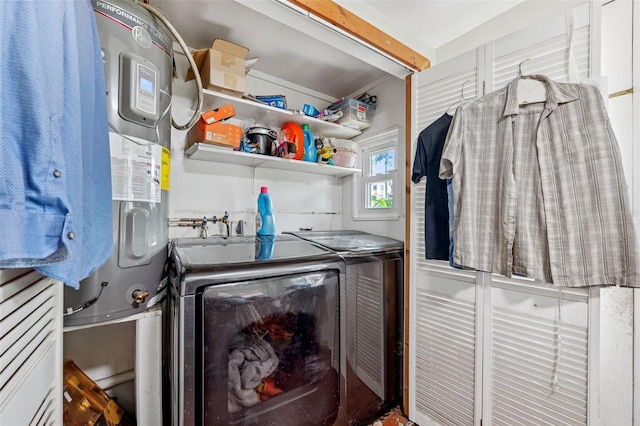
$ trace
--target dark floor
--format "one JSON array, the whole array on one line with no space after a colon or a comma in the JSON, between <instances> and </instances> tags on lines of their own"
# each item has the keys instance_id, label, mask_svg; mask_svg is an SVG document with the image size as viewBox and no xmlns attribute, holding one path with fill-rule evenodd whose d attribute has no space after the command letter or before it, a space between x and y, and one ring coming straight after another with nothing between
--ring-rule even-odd
<instances>
[{"instance_id":1,"label":"dark floor","mask_svg":"<svg viewBox=\"0 0 640 426\"><path fill-rule=\"evenodd\" d=\"M399 407L396 407L367 426L417 426L416 424L408 420Z\"/></svg>"}]
</instances>

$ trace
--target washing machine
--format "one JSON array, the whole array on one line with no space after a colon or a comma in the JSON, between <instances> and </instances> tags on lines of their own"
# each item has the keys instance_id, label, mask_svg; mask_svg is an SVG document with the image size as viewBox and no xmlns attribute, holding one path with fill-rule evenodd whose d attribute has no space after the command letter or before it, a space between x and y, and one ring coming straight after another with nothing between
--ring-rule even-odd
<instances>
[{"instance_id":1,"label":"washing machine","mask_svg":"<svg viewBox=\"0 0 640 426\"><path fill-rule=\"evenodd\" d=\"M173 240L171 244L170 285L166 319L168 359L166 378L171 397L172 413L165 415L173 425L275 425L282 426L345 425L338 417L341 410L340 313L340 288L345 278L345 262L335 252L290 235L279 235L274 237L241 237Z\"/></svg>"},{"instance_id":2,"label":"washing machine","mask_svg":"<svg viewBox=\"0 0 640 426\"><path fill-rule=\"evenodd\" d=\"M341 370L343 374L343 403L348 424L366 424L402 401L403 366L404 302L404 264L403 260L404 242L393 239L360 231L341 230L337 231L303 231L289 233L335 253L345 262L346 274L341 296Z\"/></svg>"}]
</instances>

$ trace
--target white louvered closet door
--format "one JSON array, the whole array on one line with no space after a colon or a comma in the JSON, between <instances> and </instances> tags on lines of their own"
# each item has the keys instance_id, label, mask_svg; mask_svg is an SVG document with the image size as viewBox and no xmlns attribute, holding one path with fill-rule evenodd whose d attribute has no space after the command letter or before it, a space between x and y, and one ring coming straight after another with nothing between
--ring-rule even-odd
<instances>
[{"instance_id":1,"label":"white louvered closet door","mask_svg":"<svg viewBox=\"0 0 640 426\"><path fill-rule=\"evenodd\" d=\"M490 292L485 302L484 333L487 337L485 341L483 385L483 425L589 425L589 390L588 381L589 368L597 365L598 354L588 352L590 335L596 338L598 331L597 296L592 300L587 289L563 290L561 295L556 287L533 284L532 280L510 279L494 275L490 279ZM599 45L592 43L592 12L588 3L544 22L488 44L486 49L487 91L500 89L517 76L519 63L523 74L543 74L557 81L579 83L593 77L591 54Z\"/></svg>"},{"instance_id":2,"label":"white louvered closet door","mask_svg":"<svg viewBox=\"0 0 640 426\"><path fill-rule=\"evenodd\" d=\"M16 426L49 425L54 426L62 424L62 283L43 276L33 270L23 269L0 269L0 425Z\"/></svg>"},{"instance_id":3,"label":"white louvered closet door","mask_svg":"<svg viewBox=\"0 0 640 426\"><path fill-rule=\"evenodd\" d=\"M424 260L424 181L411 186L410 279L409 417L422 426L437 424L462 426L473 425L574 425L597 424L598 376L599 290L567 289L561 292L553 286L538 284L526 279L508 279L487 273L477 273L452 269L446 262ZM557 17L482 46L476 51L462 55L438 65L414 77L412 150L414 154L418 134L458 99L465 81L465 98L473 98L485 93L502 88L517 75L519 63L523 74L543 74L557 81L581 82L599 75L598 33L592 29L599 18L599 3L593 11L590 2Z\"/></svg>"},{"instance_id":4,"label":"white louvered closet door","mask_svg":"<svg viewBox=\"0 0 640 426\"><path fill-rule=\"evenodd\" d=\"M479 402L474 396L480 370L478 363L477 330L481 323L477 319L482 310L477 303L482 300L476 281L478 275L474 272L455 270L444 261L425 260L424 233L425 177L418 184L411 184L411 240L410 263L410 326L409 381L410 391L409 412L410 418L422 426L430 424L464 425L479 424ZM413 143L412 152L415 156L417 135L425 128L445 113L449 107L461 101L463 85L465 99L477 98L479 84L482 80L480 61L484 50L480 49L458 57L415 77L414 114Z\"/></svg>"}]
</instances>

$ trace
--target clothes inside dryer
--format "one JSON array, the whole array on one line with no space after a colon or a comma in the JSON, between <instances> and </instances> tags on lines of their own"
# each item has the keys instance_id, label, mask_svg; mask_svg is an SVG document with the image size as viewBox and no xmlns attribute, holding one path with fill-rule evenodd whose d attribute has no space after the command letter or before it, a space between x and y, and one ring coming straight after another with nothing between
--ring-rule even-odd
<instances>
[{"instance_id":1,"label":"clothes inside dryer","mask_svg":"<svg viewBox=\"0 0 640 426\"><path fill-rule=\"evenodd\" d=\"M313 425L330 424L337 414L339 402L338 351L339 342L335 332L338 323L337 276L334 272L324 272L207 287L202 294L203 323L208 325L203 328L202 348L198 350L203 360L203 376L204 424L213 424L226 415L230 423L249 424L272 424Z\"/></svg>"},{"instance_id":2,"label":"clothes inside dryer","mask_svg":"<svg viewBox=\"0 0 640 426\"><path fill-rule=\"evenodd\" d=\"M264 241L253 237L194 239L182 239L173 241L168 323L171 345L171 367L169 373L173 404L172 424L243 425L336 425L341 400L340 385L340 318L339 289L344 276L344 265L340 258L328 250L288 235L279 235L269 240L270 259L260 259Z\"/></svg>"}]
</instances>

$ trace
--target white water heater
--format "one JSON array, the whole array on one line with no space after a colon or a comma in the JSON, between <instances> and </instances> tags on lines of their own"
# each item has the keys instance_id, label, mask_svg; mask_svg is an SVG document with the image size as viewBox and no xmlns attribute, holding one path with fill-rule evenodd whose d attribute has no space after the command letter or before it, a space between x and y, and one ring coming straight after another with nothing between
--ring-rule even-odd
<instances>
[{"instance_id":1,"label":"white water heater","mask_svg":"<svg viewBox=\"0 0 640 426\"><path fill-rule=\"evenodd\" d=\"M164 24L144 8L131 0L92 0L101 44L107 95L112 181L114 250L107 263L81 282L79 291L65 287L65 326L73 326L120 318L146 309L157 293L167 257L168 233L168 209L171 123L170 112L173 62L172 39L169 31Z\"/></svg>"}]
</instances>

